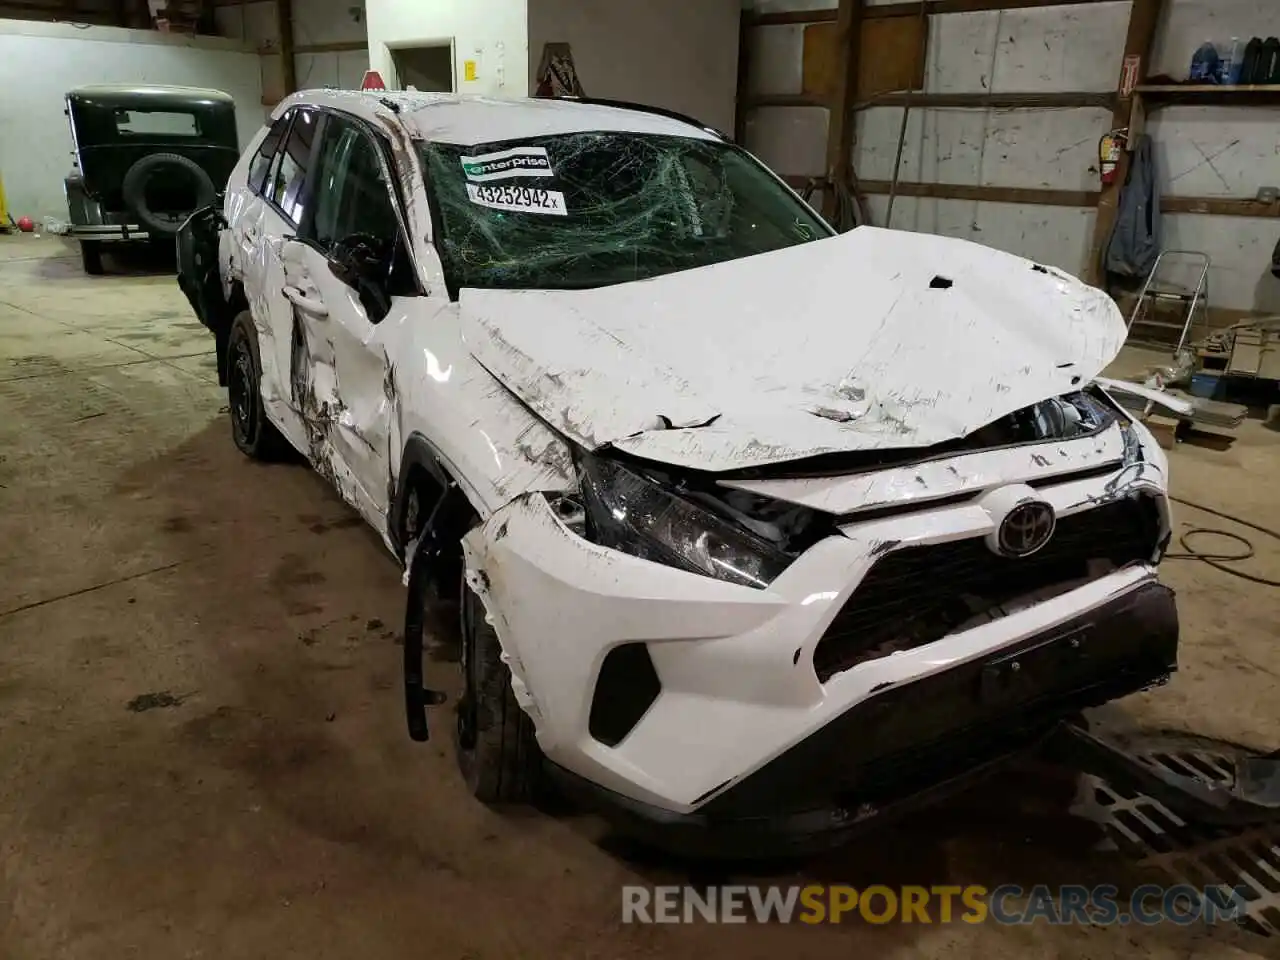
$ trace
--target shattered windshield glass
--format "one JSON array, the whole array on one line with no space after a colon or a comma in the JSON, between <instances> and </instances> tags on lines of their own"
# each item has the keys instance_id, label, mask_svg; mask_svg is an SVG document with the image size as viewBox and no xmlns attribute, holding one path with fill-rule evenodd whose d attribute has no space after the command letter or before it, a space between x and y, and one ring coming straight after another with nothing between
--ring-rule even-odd
<instances>
[{"instance_id":1,"label":"shattered windshield glass","mask_svg":"<svg viewBox=\"0 0 1280 960\"><path fill-rule=\"evenodd\" d=\"M585 132L471 146L426 143L421 146L426 177L438 212L438 247L453 288L561 289L594 287L641 279L766 252L832 235L832 231L744 151L723 142L680 137L611 132Z\"/></svg>"}]
</instances>

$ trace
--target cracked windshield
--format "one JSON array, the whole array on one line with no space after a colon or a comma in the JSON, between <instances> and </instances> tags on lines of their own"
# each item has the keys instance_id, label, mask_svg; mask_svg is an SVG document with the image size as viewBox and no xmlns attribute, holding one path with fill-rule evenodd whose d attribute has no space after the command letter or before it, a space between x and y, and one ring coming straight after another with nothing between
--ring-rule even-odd
<instances>
[{"instance_id":1,"label":"cracked windshield","mask_svg":"<svg viewBox=\"0 0 1280 960\"><path fill-rule=\"evenodd\" d=\"M678 137L604 132L550 136L470 147L433 143L421 145L426 173L437 206L441 238L438 244L453 288L587 288L642 279L774 250L831 235L832 231L746 153L726 143Z\"/></svg>"}]
</instances>

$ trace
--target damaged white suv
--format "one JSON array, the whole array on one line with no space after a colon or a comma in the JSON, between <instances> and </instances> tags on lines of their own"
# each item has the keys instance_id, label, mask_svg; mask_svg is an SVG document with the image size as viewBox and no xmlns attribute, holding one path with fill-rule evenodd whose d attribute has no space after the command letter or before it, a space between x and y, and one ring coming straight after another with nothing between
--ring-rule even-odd
<instances>
[{"instance_id":1,"label":"damaged white suv","mask_svg":"<svg viewBox=\"0 0 1280 960\"><path fill-rule=\"evenodd\" d=\"M283 101L234 170L222 209L196 214L180 234L181 284L215 339L236 444L251 457L300 450L411 569L405 686L413 736L426 737L420 636L427 583L458 596L462 687L456 721L457 756L472 792L489 802L524 798L543 775L627 824L683 846L828 839L902 802L928 796L1034 744L1078 711L1163 681L1175 667L1179 629L1172 595L1155 574L1169 537L1165 455L1094 380L1122 345L1125 325L1110 298L1055 269L960 240L864 227L839 236L764 166L714 131L676 115L596 101L496 100L418 94L309 91Z\"/></svg>"}]
</instances>

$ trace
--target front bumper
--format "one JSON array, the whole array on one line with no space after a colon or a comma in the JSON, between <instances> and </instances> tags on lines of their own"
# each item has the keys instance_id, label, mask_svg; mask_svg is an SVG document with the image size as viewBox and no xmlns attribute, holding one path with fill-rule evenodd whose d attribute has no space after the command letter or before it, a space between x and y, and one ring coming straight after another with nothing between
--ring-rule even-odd
<instances>
[{"instance_id":1,"label":"front bumper","mask_svg":"<svg viewBox=\"0 0 1280 960\"><path fill-rule=\"evenodd\" d=\"M510 665L514 695L534 722L540 746L551 763L607 791L680 817L704 810L723 810L755 775L866 703L884 704L893 690L912 690L1049 636L1129 595L1156 586L1152 563L1135 562L914 647L887 652L829 673L815 668L815 652L878 560L915 546L970 541L989 532L993 521L979 500L853 524L809 548L766 591L742 587L664 566L592 544L565 528L541 495L525 495L496 512L464 539L469 579L485 603ZM1100 490L1117 497L1115 478L1091 477L1039 490L1062 518L1095 513ZM613 740L592 724L597 708L631 680L650 682L651 692ZM1133 679L1120 671L1117 697L1163 677L1174 659L1171 652L1148 663L1140 657ZM1161 485L1149 475L1134 481L1125 493L1159 506L1160 526L1168 533ZM1176 627L1142 628L1173 649ZM774 811L795 806L804 798L773 796ZM853 736L857 744L882 735L874 725ZM1070 688L1062 710L1077 710ZM616 658L621 650L642 651L638 658ZM611 669L620 687L605 685ZM928 579L909 589L933 589Z\"/></svg>"},{"instance_id":2,"label":"front bumper","mask_svg":"<svg viewBox=\"0 0 1280 960\"><path fill-rule=\"evenodd\" d=\"M1178 624L1172 591L1149 582L1078 617L984 657L916 681L872 694L755 772L724 790L695 812L679 814L616 794L553 765L552 773L567 791L597 808L626 832L692 855L715 855L731 852L756 856L798 853L845 840L874 820L932 801L984 775L1009 758L1039 746L1068 716L1164 681L1176 667Z\"/></svg>"}]
</instances>

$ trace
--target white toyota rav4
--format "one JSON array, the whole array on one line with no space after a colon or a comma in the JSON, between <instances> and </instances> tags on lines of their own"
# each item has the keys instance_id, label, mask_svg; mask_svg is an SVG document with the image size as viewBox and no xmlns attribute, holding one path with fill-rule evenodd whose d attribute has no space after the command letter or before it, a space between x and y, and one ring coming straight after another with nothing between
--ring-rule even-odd
<instances>
[{"instance_id":1,"label":"white toyota rav4","mask_svg":"<svg viewBox=\"0 0 1280 960\"><path fill-rule=\"evenodd\" d=\"M1053 268L957 239L863 227L839 235L755 158L695 120L631 105L581 100L497 100L412 93L309 91L285 100L236 166L221 207L195 214L179 237L182 287L215 338L235 443L252 458L295 447L377 531L410 580L405 683L411 734L426 737L420 637L425 590L456 591L462 688L455 725L458 760L471 791L487 802L521 799L545 776L636 830L683 845L829 841L886 809L930 796L1034 744L1081 710L1164 681L1175 667L1179 627L1172 595L1155 574L1169 539L1165 457L1147 431L1112 401L1097 378L1124 341L1124 322L1108 296Z\"/></svg>"}]
</instances>

